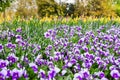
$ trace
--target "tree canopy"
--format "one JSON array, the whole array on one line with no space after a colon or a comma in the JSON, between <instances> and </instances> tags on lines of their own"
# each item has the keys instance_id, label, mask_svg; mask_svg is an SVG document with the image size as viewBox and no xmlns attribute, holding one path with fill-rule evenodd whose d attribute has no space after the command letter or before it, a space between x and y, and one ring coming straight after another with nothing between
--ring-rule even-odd
<instances>
[{"instance_id":1,"label":"tree canopy","mask_svg":"<svg viewBox=\"0 0 120 80\"><path fill-rule=\"evenodd\" d=\"M3 12L6 8L10 6L10 3L14 1L15 0L0 0L0 12Z\"/></svg>"}]
</instances>

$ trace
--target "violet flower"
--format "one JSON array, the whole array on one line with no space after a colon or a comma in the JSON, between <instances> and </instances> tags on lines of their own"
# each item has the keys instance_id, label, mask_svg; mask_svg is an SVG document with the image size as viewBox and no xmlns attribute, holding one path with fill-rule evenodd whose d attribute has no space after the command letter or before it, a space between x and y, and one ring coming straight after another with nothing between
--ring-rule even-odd
<instances>
[{"instance_id":1,"label":"violet flower","mask_svg":"<svg viewBox=\"0 0 120 80\"><path fill-rule=\"evenodd\" d=\"M6 44L6 47L12 49L16 48L16 44L13 44L10 42Z\"/></svg>"},{"instance_id":2,"label":"violet flower","mask_svg":"<svg viewBox=\"0 0 120 80\"><path fill-rule=\"evenodd\" d=\"M7 69L5 68L1 70L0 73L0 80L5 80L5 79L7 75Z\"/></svg>"},{"instance_id":3,"label":"violet flower","mask_svg":"<svg viewBox=\"0 0 120 80\"><path fill-rule=\"evenodd\" d=\"M6 66L10 63L6 60L4 60L0 59L0 68L3 68L8 67Z\"/></svg>"},{"instance_id":4,"label":"violet flower","mask_svg":"<svg viewBox=\"0 0 120 80\"><path fill-rule=\"evenodd\" d=\"M12 53L8 55L7 59L10 63L14 63L18 61L18 57L16 57L14 53Z\"/></svg>"},{"instance_id":5,"label":"violet flower","mask_svg":"<svg viewBox=\"0 0 120 80\"><path fill-rule=\"evenodd\" d=\"M49 34L51 33L45 32L44 34L45 38L50 38L51 35Z\"/></svg>"},{"instance_id":6,"label":"violet flower","mask_svg":"<svg viewBox=\"0 0 120 80\"><path fill-rule=\"evenodd\" d=\"M105 76L104 72L100 71L99 73L98 71L98 75L101 79L105 77Z\"/></svg>"},{"instance_id":7,"label":"violet flower","mask_svg":"<svg viewBox=\"0 0 120 80\"><path fill-rule=\"evenodd\" d=\"M74 76L73 80L83 80L83 76L82 78L83 74L79 72L80 73L75 73Z\"/></svg>"},{"instance_id":8,"label":"violet flower","mask_svg":"<svg viewBox=\"0 0 120 80\"><path fill-rule=\"evenodd\" d=\"M17 32L22 32L22 29L21 28L17 28L16 31Z\"/></svg>"},{"instance_id":9,"label":"violet flower","mask_svg":"<svg viewBox=\"0 0 120 80\"><path fill-rule=\"evenodd\" d=\"M114 79L120 79L120 72L119 71L114 69L114 70L111 71L110 74Z\"/></svg>"},{"instance_id":10,"label":"violet flower","mask_svg":"<svg viewBox=\"0 0 120 80\"><path fill-rule=\"evenodd\" d=\"M33 69L34 73L37 73L38 71L38 66L34 63L29 63L29 66Z\"/></svg>"},{"instance_id":11,"label":"violet flower","mask_svg":"<svg viewBox=\"0 0 120 80\"><path fill-rule=\"evenodd\" d=\"M23 36L19 35L14 36L17 38L15 39L21 39L22 41L22 37Z\"/></svg>"},{"instance_id":12,"label":"violet flower","mask_svg":"<svg viewBox=\"0 0 120 80\"><path fill-rule=\"evenodd\" d=\"M81 70L81 71L83 75L83 78L88 79L90 77L90 73L89 73L88 69L85 69Z\"/></svg>"},{"instance_id":13,"label":"violet flower","mask_svg":"<svg viewBox=\"0 0 120 80\"><path fill-rule=\"evenodd\" d=\"M4 45L0 44L0 52L4 51L3 50L3 46Z\"/></svg>"},{"instance_id":14,"label":"violet flower","mask_svg":"<svg viewBox=\"0 0 120 80\"><path fill-rule=\"evenodd\" d=\"M40 71L38 77L44 80L45 78L46 80L46 75L44 70L40 69Z\"/></svg>"},{"instance_id":15,"label":"violet flower","mask_svg":"<svg viewBox=\"0 0 120 80\"><path fill-rule=\"evenodd\" d=\"M55 79L53 78L57 75L56 74L55 70L52 70L48 71L48 76L49 80Z\"/></svg>"},{"instance_id":16,"label":"violet flower","mask_svg":"<svg viewBox=\"0 0 120 80\"><path fill-rule=\"evenodd\" d=\"M23 70L21 70L23 69L19 70L16 68L14 68L11 72L12 79L15 80L19 79L23 74Z\"/></svg>"},{"instance_id":17,"label":"violet flower","mask_svg":"<svg viewBox=\"0 0 120 80\"><path fill-rule=\"evenodd\" d=\"M68 72L66 70L62 70L61 74L62 72L62 76L66 74Z\"/></svg>"}]
</instances>

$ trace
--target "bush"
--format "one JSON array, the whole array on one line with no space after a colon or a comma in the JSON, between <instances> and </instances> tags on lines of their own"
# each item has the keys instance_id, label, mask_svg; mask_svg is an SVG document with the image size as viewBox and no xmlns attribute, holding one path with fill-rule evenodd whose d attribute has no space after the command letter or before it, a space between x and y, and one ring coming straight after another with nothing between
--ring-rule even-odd
<instances>
[{"instance_id":1,"label":"bush","mask_svg":"<svg viewBox=\"0 0 120 80\"><path fill-rule=\"evenodd\" d=\"M62 16L64 15L66 7L64 4L60 5L53 0L35 0L37 1L38 11L38 15L41 17L53 15Z\"/></svg>"},{"instance_id":2,"label":"bush","mask_svg":"<svg viewBox=\"0 0 120 80\"><path fill-rule=\"evenodd\" d=\"M114 11L114 7L112 6L112 2L109 0L110 1L106 0L92 0L88 2L87 8L88 10L86 11L90 11L87 13L90 15L94 15L100 17L106 16L107 17L116 16L115 12Z\"/></svg>"},{"instance_id":3,"label":"bush","mask_svg":"<svg viewBox=\"0 0 120 80\"><path fill-rule=\"evenodd\" d=\"M120 9L116 9L116 13L119 17L120 15Z\"/></svg>"},{"instance_id":4,"label":"bush","mask_svg":"<svg viewBox=\"0 0 120 80\"><path fill-rule=\"evenodd\" d=\"M15 0L0 0L0 12L2 12L8 7L9 7L11 2Z\"/></svg>"}]
</instances>

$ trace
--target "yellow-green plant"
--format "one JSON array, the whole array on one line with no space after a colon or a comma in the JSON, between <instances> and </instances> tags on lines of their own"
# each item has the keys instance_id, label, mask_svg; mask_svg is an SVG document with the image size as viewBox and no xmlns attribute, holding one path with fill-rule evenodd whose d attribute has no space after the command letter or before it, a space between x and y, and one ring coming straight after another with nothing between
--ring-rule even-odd
<instances>
[{"instance_id":1,"label":"yellow-green plant","mask_svg":"<svg viewBox=\"0 0 120 80\"><path fill-rule=\"evenodd\" d=\"M114 13L114 8L112 4L112 1L110 0L90 0L87 6L88 11L87 9L88 12L89 10L88 14L91 15L93 15L99 17L108 16L106 17L116 16L115 11Z\"/></svg>"},{"instance_id":2,"label":"yellow-green plant","mask_svg":"<svg viewBox=\"0 0 120 80\"><path fill-rule=\"evenodd\" d=\"M38 8L38 15L41 17L48 16L55 15L59 16L64 15L65 11L66 7L65 9L66 6L63 4L61 4L61 5L57 3L53 0L36 0Z\"/></svg>"},{"instance_id":3,"label":"yellow-green plant","mask_svg":"<svg viewBox=\"0 0 120 80\"><path fill-rule=\"evenodd\" d=\"M8 7L9 7L11 2L15 0L0 0L0 12L2 12Z\"/></svg>"}]
</instances>

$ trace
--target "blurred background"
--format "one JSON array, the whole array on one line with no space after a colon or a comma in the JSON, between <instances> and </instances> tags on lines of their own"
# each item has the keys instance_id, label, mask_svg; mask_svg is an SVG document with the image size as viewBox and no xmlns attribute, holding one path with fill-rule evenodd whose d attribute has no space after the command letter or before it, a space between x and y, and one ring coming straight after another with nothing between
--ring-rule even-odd
<instances>
[{"instance_id":1,"label":"blurred background","mask_svg":"<svg viewBox=\"0 0 120 80\"><path fill-rule=\"evenodd\" d=\"M48 18L54 19L55 18L69 18L69 17L73 19L74 18L78 17L79 18L91 17L92 18L101 18L106 17L112 19L112 18L116 18L120 17L120 0L0 0L0 23L4 21L4 20L8 20L8 21L12 20L16 18L24 19L27 20L33 18L42 18L42 19L47 17Z\"/></svg>"}]
</instances>

